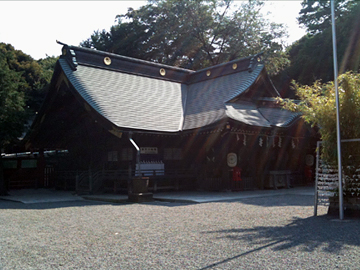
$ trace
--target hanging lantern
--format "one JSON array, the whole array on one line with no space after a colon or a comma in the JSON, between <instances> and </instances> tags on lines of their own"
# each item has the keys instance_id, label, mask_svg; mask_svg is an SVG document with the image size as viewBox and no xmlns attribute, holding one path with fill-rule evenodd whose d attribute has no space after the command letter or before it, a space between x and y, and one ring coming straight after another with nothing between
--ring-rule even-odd
<instances>
[{"instance_id":1,"label":"hanging lantern","mask_svg":"<svg viewBox=\"0 0 360 270\"><path fill-rule=\"evenodd\" d=\"M246 135L244 134L243 144L245 147L247 142L246 141Z\"/></svg>"}]
</instances>

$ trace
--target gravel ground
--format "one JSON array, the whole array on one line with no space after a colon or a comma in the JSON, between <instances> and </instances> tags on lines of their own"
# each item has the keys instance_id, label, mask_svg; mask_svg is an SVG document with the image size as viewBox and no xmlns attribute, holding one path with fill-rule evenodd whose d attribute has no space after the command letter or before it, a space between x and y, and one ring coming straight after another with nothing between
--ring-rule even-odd
<instances>
[{"instance_id":1,"label":"gravel ground","mask_svg":"<svg viewBox=\"0 0 360 270\"><path fill-rule=\"evenodd\" d=\"M320 207L318 211L319 217L313 217L313 196L284 195L264 198L241 199L236 201L196 204L187 204L158 202L143 204L112 204L89 201L67 202L28 205L14 202L0 201L0 269L164 269L360 269L360 219L340 221L336 218L326 216L327 207Z\"/></svg>"}]
</instances>

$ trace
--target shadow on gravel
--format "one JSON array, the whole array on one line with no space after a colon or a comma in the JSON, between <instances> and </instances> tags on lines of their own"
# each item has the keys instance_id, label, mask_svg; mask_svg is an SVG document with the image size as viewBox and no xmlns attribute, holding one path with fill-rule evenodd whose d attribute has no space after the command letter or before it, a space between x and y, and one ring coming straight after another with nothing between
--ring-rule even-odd
<instances>
[{"instance_id":1,"label":"shadow on gravel","mask_svg":"<svg viewBox=\"0 0 360 270\"><path fill-rule=\"evenodd\" d=\"M11 209L27 209L31 210L52 209L58 208L75 207L83 207L101 205L114 205L118 206L121 204L116 204L104 202L94 201L89 201L85 200L81 201L75 201L53 202L46 202L26 204L19 202L0 200L0 210Z\"/></svg>"},{"instance_id":2,"label":"shadow on gravel","mask_svg":"<svg viewBox=\"0 0 360 270\"><path fill-rule=\"evenodd\" d=\"M326 216L311 217L304 219L297 218L285 226L271 226L267 227L261 226L248 229L239 229L235 228L230 230L222 230L206 232L205 233L216 235L216 238L225 238L241 242L256 246L257 248L224 260L212 264L202 269L208 269L261 250L266 248L270 248L275 251L281 251L295 248L304 252L313 252L317 249L321 249L321 251L336 254L345 249L344 245L353 246L360 246L360 220L356 219L340 221Z\"/></svg>"},{"instance_id":3,"label":"shadow on gravel","mask_svg":"<svg viewBox=\"0 0 360 270\"><path fill-rule=\"evenodd\" d=\"M32 203L26 204L21 202L4 200L0 200L0 210L11 209L28 209L32 210L51 209L59 208L76 207L84 207L102 205L112 205L118 207L127 205L136 204L131 202L121 202L115 203L103 201L87 200L72 201L54 202L48 202ZM198 203L176 202L177 201L171 202L156 201L152 202L145 202L140 204L145 205L152 206L169 207L181 207L196 204Z\"/></svg>"},{"instance_id":4,"label":"shadow on gravel","mask_svg":"<svg viewBox=\"0 0 360 270\"><path fill-rule=\"evenodd\" d=\"M244 204L260 206L267 207L290 206L314 206L314 196L312 195L298 195L286 194L284 195L280 195L268 197L244 198L246 199L243 199L233 200L230 202L236 202L236 201Z\"/></svg>"}]
</instances>

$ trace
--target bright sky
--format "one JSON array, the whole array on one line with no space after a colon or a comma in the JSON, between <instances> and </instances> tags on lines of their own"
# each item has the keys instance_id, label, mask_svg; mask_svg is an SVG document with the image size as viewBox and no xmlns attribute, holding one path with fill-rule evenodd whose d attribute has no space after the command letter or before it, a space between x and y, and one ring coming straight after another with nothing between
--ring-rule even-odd
<instances>
[{"instance_id":1,"label":"bright sky","mask_svg":"<svg viewBox=\"0 0 360 270\"><path fill-rule=\"evenodd\" d=\"M56 56L60 55L62 46L56 43L56 39L66 44L78 46L84 40L90 37L94 31L103 29L109 30L111 26L115 24L115 19L116 15L123 14L127 12L128 7L138 8L146 3L146 1L0 1L0 42L9 43L14 46L16 50L21 50L25 53L30 55L35 59L45 58L47 55L52 56ZM275 1L267 0L264 10L272 13L269 18L272 22L283 23L287 25L289 34L288 45L304 36L305 31L299 27L296 20L301 6L301 0L279 0Z\"/></svg>"}]
</instances>

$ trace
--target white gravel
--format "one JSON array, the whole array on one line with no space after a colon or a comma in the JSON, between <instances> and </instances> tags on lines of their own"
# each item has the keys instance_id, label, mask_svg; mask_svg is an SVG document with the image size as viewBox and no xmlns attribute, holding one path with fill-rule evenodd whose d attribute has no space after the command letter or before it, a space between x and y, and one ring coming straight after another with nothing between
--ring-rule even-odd
<instances>
[{"instance_id":1,"label":"white gravel","mask_svg":"<svg viewBox=\"0 0 360 270\"><path fill-rule=\"evenodd\" d=\"M0 201L0 269L161 269L360 269L360 219L341 221L326 216L326 207L320 207L318 211L319 217L313 217L313 196L284 195L264 198L243 199L238 201L194 204L187 204L158 202L143 204L112 204L89 201L45 203L27 205L15 202Z\"/></svg>"}]
</instances>

